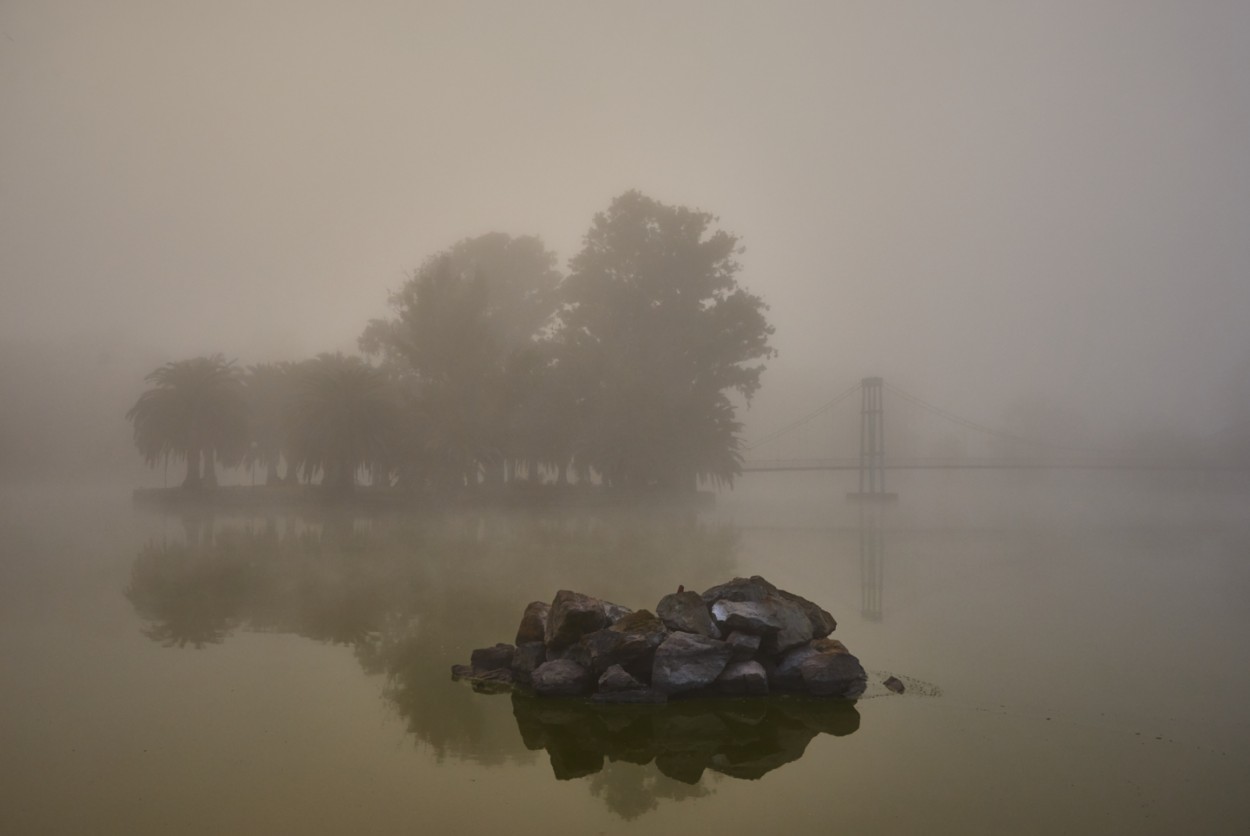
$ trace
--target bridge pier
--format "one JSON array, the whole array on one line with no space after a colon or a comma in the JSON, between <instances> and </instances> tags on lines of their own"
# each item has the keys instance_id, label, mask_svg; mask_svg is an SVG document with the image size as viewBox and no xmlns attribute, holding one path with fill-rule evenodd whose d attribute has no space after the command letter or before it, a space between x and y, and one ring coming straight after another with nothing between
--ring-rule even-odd
<instances>
[{"instance_id":1,"label":"bridge pier","mask_svg":"<svg viewBox=\"0 0 1250 836\"><path fill-rule=\"evenodd\" d=\"M897 500L898 494L885 491L885 446L884 423L883 378L879 377L862 378L861 387L862 404L861 410L859 477L859 491L846 494L849 501L890 502Z\"/></svg>"}]
</instances>

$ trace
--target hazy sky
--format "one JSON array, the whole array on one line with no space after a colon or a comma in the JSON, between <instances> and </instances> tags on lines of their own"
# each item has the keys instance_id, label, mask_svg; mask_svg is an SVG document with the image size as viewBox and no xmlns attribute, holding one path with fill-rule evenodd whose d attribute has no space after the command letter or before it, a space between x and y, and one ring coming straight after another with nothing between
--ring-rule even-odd
<instances>
[{"instance_id":1,"label":"hazy sky","mask_svg":"<svg viewBox=\"0 0 1250 836\"><path fill-rule=\"evenodd\" d=\"M248 361L354 348L355 338L413 266L461 238L490 231L540 235L565 263L596 213L626 188L714 212L745 244L743 282L770 303L779 352L760 397L763 413L784 411L769 397L814 405L865 374L880 374L946 407L992 420L1024 395L1048 396L1095 420L1174 421L1193 410L1201 424L1218 425L1232 376L1250 370L1250 2L625 2L76 2L0 0L0 336L128 340L174 358L213 350Z\"/></svg>"}]
</instances>

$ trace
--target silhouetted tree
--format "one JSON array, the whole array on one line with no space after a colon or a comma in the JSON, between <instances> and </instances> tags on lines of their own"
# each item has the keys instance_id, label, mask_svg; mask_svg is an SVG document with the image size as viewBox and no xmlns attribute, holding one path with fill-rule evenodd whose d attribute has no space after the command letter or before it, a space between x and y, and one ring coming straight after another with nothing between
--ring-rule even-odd
<instances>
[{"instance_id":1,"label":"silhouetted tree","mask_svg":"<svg viewBox=\"0 0 1250 836\"><path fill-rule=\"evenodd\" d=\"M323 354L301 364L295 371L290 428L293 459L309 480L319 472L323 475L323 484L337 490L350 491L354 486L357 471L366 465L389 469L400 428L400 410L396 389L383 370L369 365L359 358L333 354Z\"/></svg>"},{"instance_id":2,"label":"silhouetted tree","mask_svg":"<svg viewBox=\"0 0 1250 836\"><path fill-rule=\"evenodd\" d=\"M216 484L215 461L228 466L240 463L247 447L247 411L241 378L233 363L217 354L163 365L144 378L155 386L142 394L125 417L133 423L135 443L151 467L170 458L187 460L187 469L183 487L192 488Z\"/></svg>"},{"instance_id":3,"label":"silhouetted tree","mask_svg":"<svg viewBox=\"0 0 1250 836\"><path fill-rule=\"evenodd\" d=\"M295 366L290 363L264 363L250 366L244 377L245 390L248 408L250 442L246 460L250 464L258 464L266 468L266 483L270 485L294 482L295 470L290 449L293 400L295 391ZM279 465L285 458L286 472L284 477L279 475Z\"/></svg>"},{"instance_id":4,"label":"silhouetted tree","mask_svg":"<svg viewBox=\"0 0 1250 836\"><path fill-rule=\"evenodd\" d=\"M758 388L764 360L774 355L763 301L738 286L738 240L727 232L711 230L716 218L708 213L662 204L632 190L615 199L606 212L597 214L562 288L565 307L561 315L559 366L576 388L577 454L580 465L591 467L613 485L634 488L658 486L692 491L700 478L728 482L741 470L737 434L740 428L729 393L736 392L749 400Z\"/></svg>"},{"instance_id":5,"label":"silhouetted tree","mask_svg":"<svg viewBox=\"0 0 1250 836\"><path fill-rule=\"evenodd\" d=\"M370 322L359 343L364 352L379 356L414 382L424 434L424 457L431 468L451 484L477 484L479 473L496 482L506 478L508 464L526 458L526 445L516 418L534 392L530 385L536 357L533 350L555 311L559 274L555 268L555 258L536 237L511 237L498 232L465 240L426 261L389 301L395 316Z\"/></svg>"}]
</instances>

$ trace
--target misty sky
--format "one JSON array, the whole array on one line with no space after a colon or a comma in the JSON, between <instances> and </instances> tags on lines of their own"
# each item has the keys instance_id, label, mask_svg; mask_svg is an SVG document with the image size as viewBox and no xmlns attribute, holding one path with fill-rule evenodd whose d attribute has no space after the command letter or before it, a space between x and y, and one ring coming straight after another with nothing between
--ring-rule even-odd
<instances>
[{"instance_id":1,"label":"misty sky","mask_svg":"<svg viewBox=\"0 0 1250 836\"><path fill-rule=\"evenodd\" d=\"M880 374L945 407L993 422L1020 398L1046 397L1098 422L1177 422L1192 412L1200 429L1220 426L1235 376L1250 377L1250 10L1248 2L1029 2L615 3L231 2L0 0L0 335L12 339L80 339L141 344L169 360L214 350L248 362L347 349L412 267L461 238L491 231L538 235L567 262L595 214L626 189L714 212L745 244L742 281L770 303L779 351L759 397L762 415L804 411L866 374Z\"/></svg>"}]
</instances>

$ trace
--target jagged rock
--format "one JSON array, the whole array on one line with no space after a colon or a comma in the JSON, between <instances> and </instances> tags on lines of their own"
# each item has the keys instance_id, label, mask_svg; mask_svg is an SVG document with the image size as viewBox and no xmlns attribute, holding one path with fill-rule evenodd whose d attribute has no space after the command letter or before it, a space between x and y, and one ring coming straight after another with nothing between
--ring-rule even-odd
<instances>
[{"instance_id":1,"label":"jagged rock","mask_svg":"<svg viewBox=\"0 0 1250 836\"><path fill-rule=\"evenodd\" d=\"M657 647L667 638L669 632L667 628L659 618L646 609L630 612L616 621L609 627L611 631L637 634L645 637L647 641Z\"/></svg>"},{"instance_id":2,"label":"jagged rock","mask_svg":"<svg viewBox=\"0 0 1250 836\"><path fill-rule=\"evenodd\" d=\"M608 626L609 620L601 600L579 593L568 590L559 590L551 605L545 633L545 641L549 650L567 647L575 643L584 635Z\"/></svg>"},{"instance_id":3,"label":"jagged rock","mask_svg":"<svg viewBox=\"0 0 1250 836\"><path fill-rule=\"evenodd\" d=\"M607 669L599 679L598 684L598 691L602 693L644 689L646 686L627 672L619 665L613 665Z\"/></svg>"},{"instance_id":4,"label":"jagged rock","mask_svg":"<svg viewBox=\"0 0 1250 836\"><path fill-rule=\"evenodd\" d=\"M545 646L541 641L522 643L516 647L511 668L515 679L522 684L528 685L532 683L532 674L538 667L547 660Z\"/></svg>"},{"instance_id":5,"label":"jagged rock","mask_svg":"<svg viewBox=\"0 0 1250 836\"><path fill-rule=\"evenodd\" d=\"M796 604L806 613L813 631L813 637L818 639L826 637L836 629L837 625L836 621L832 615L814 603L798 595L779 589L777 592L779 596L786 600Z\"/></svg>"},{"instance_id":6,"label":"jagged rock","mask_svg":"<svg viewBox=\"0 0 1250 836\"><path fill-rule=\"evenodd\" d=\"M717 604L724 601L733 604L759 604L759 608L739 609L731 606L720 608L725 612L739 612L740 616L750 613L757 624L756 628L744 627L745 631L755 633L766 637L764 651L772 653L781 653L815 638L825 637L836 628L836 621L829 613L807 599L778 588L758 575L748 579L736 578L729 582L710 588L701 595L709 606L718 625L724 629L723 619L717 615ZM734 624L729 629L738 629Z\"/></svg>"},{"instance_id":7,"label":"jagged rock","mask_svg":"<svg viewBox=\"0 0 1250 836\"><path fill-rule=\"evenodd\" d=\"M867 675L858 659L849 653L817 653L805 660L800 667L803 682L806 690L816 696L829 696L855 699L863 694L867 684Z\"/></svg>"},{"instance_id":8,"label":"jagged rock","mask_svg":"<svg viewBox=\"0 0 1250 836\"><path fill-rule=\"evenodd\" d=\"M810 657L824 653L835 654L848 652L842 642L826 638L813 640L807 644L787 651L769 674L770 687L775 691L803 691L804 685L800 666Z\"/></svg>"},{"instance_id":9,"label":"jagged rock","mask_svg":"<svg viewBox=\"0 0 1250 836\"><path fill-rule=\"evenodd\" d=\"M807 643L814 638L814 629L806 611L799 603L786 599L775 593L767 593L761 600L737 602L725 599L717 600L711 607L712 617L723 631L739 631L761 636L763 649L767 652L776 654Z\"/></svg>"},{"instance_id":10,"label":"jagged rock","mask_svg":"<svg viewBox=\"0 0 1250 836\"><path fill-rule=\"evenodd\" d=\"M896 677L892 675L883 681L883 685L892 692L900 694L905 692L905 688L904 683Z\"/></svg>"},{"instance_id":11,"label":"jagged rock","mask_svg":"<svg viewBox=\"0 0 1250 836\"><path fill-rule=\"evenodd\" d=\"M631 637L631 642L640 640L646 643L647 650L633 658L625 667L634 676L645 682L650 682L655 651L669 635L669 631L655 615L646 610L639 610L622 617L609 628L613 632L622 633Z\"/></svg>"},{"instance_id":12,"label":"jagged rock","mask_svg":"<svg viewBox=\"0 0 1250 836\"><path fill-rule=\"evenodd\" d=\"M749 661L754 658L760 648L761 642L760 636L738 631L733 631L725 639L732 649L731 662Z\"/></svg>"},{"instance_id":13,"label":"jagged rock","mask_svg":"<svg viewBox=\"0 0 1250 836\"><path fill-rule=\"evenodd\" d=\"M593 681L591 674L586 668L568 660L547 661L537 667L532 674L533 689L538 694L544 696L579 696L588 692Z\"/></svg>"},{"instance_id":14,"label":"jagged rock","mask_svg":"<svg viewBox=\"0 0 1250 836\"><path fill-rule=\"evenodd\" d=\"M760 663L754 661L730 662L715 681L714 686L717 692L734 695L762 696L768 693L768 678L764 668Z\"/></svg>"},{"instance_id":15,"label":"jagged rock","mask_svg":"<svg viewBox=\"0 0 1250 836\"><path fill-rule=\"evenodd\" d=\"M702 635L715 639L721 639L721 633L714 623L703 599L699 594L692 591L685 591L664 596L657 605L657 615L669 630L680 631Z\"/></svg>"},{"instance_id":16,"label":"jagged rock","mask_svg":"<svg viewBox=\"0 0 1250 836\"><path fill-rule=\"evenodd\" d=\"M666 702L666 697L633 677L618 665L610 667L599 680L597 692L592 696L592 701L599 703L614 704L658 704Z\"/></svg>"},{"instance_id":17,"label":"jagged rock","mask_svg":"<svg viewBox=\"0 0 1250 836\"><path fill-rule=\"evenodd\" d=\"M632 609L611 602L603 601L603 608L609 625L632 613Z\"/></svg>"},{"instance_id":18,"label":"jagged rock","mask_svg":"<svg viewBox=\"0 0 1250 836\"><path fill-rule=\"evenodd\" d=\"M515 651L515 646L506 644L500 643L492 647L472 650L470 666L477 675L489 671L511 668Z\"/></svg>"},{"instance_id":19,"label":"jagged rock","mask_svg":"<svg viewBox=\"0 0 1250 836\"><path fill-rule=\"evenodd\" d=\"M777 588L760 576L753 576L749 579L737 577L726 583L715 586L702 593L702 597L706 604L710 605L719 600L725 600L733 602L760 602L769 594L778 592Z\"/></svg>"},{"instance_id":20,"label":"jagged rock","mask_svg":"<svg viewBox=\"0 0 1250 836\"><path fill-rule=\"evenodd\" d=\"M727 665L732 651L728 645L721 641L690 633L674 632L656 649L651 684L657 690L668 695L703 688L713 683Z\"/></svg>"},{"instance_id":21,"label":"jagged rock","mask_svg":"<svg viewBox=\"0 0 1250 836\"><path fill-rule=\"evenodd\" d=\"M534 601L526 607L517 631L518 646L501 644L473 651L471 665L453 667L453 677L468 679L475 689L496 689L518 683L543 696L569 696L596 693L597 702L663 702L671 695L699 696L720 693L752 695L789 691L854 699L862 694L866 681L860 665L841 642L825 638L837 625L832 616L809 600L780 589L758 575L712 587L701 594L681 590L660 600L656 613L638 611L569 590L560 590L550 605Z\"/></svg>"},{"instance_id":22,"label":"jagged rock","mask_svg":"<svg viewBox=\"0 0 1250 836\"><path fill-rule=\"evenodd\" d=\"M551 605L537 600L527 605L522 617L515 640L515 645L519 645L535 642L546 642L546 629Z\"/></svg>"},{"instance_id":23,"label":"jagged rock","mask_svg":"<svg viewBox=\"0 0 1250 836\"><path fill-rule=\"evenodd\" d=\"M774 617L769 607L762 601L735 602L726 600L718 600L711 606L711 614L717 624L722 630L744 632L759 636L764 636L779 630L782 626Z\"/></svg>"},{"instance_id":24,"label":"jagged rock","mask_svg":"<svg viewBox=\"0 0 1250 836\"><path fill-rule=\"evenodd\" d=\"M603 629L583 636L578 644L576 653L568 653L565 658L570 658L586 667L598 676L614 665L619 665L632 672L639 669L648 670L656 647L645 634Z\"/></svg>"}]
</instances>

